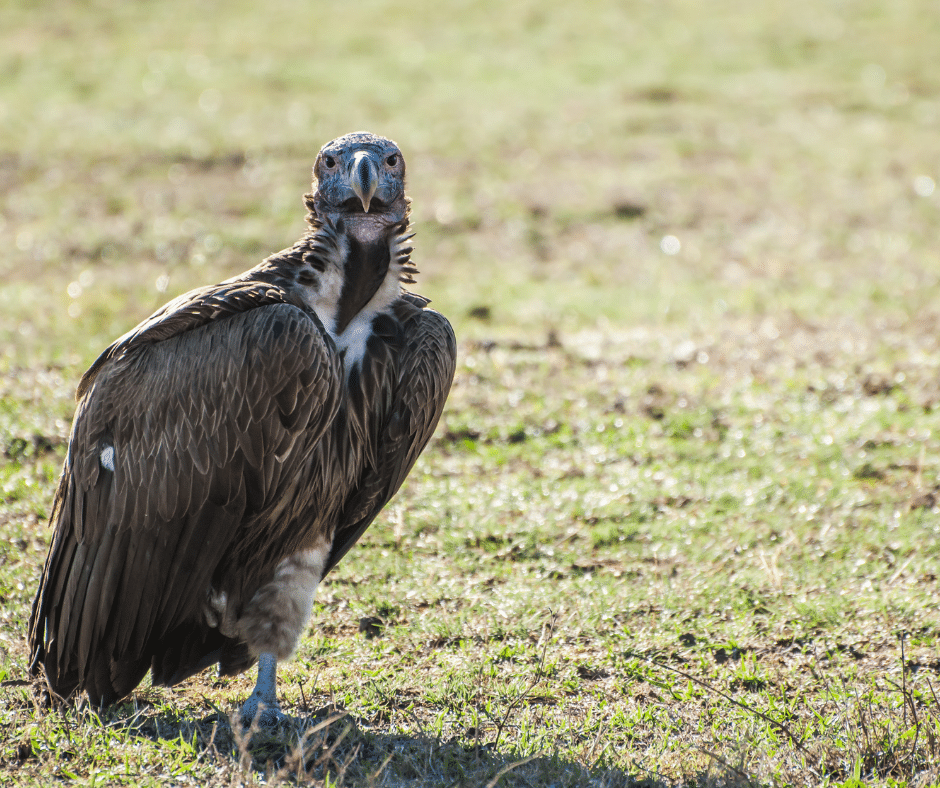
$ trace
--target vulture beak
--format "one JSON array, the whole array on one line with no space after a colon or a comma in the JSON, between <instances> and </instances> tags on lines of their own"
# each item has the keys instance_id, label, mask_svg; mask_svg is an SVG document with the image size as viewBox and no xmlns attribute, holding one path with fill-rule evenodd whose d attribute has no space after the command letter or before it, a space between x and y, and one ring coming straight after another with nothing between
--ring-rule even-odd
<instances>
[{"instance_id":1,"label":"vulture beak","mask_svg":"<svg viewBox=\"0 0 940 788\"><path fill-rule=\"evenodd\" d=\"M369 154L362 150L354 154L350 175L350 185L352 190L361 201L364 212L368 213L371 200L378 186L378 171Z\"/></svg>"}]
</instances>

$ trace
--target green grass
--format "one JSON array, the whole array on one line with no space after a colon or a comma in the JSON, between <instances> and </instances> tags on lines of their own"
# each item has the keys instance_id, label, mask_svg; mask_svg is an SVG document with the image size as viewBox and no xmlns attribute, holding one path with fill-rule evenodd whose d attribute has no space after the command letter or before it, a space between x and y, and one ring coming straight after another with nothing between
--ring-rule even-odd
<instances>
[{"instance_id":1,"label":"green grass","mask_svg":"<svg viewBox=\"0 0 940 788\"><path fill-rule=\"evenodd\" d=\"M390 785L940 786L940 269L940 160L936 144L940 110L940 10L930 0L774 2L390 3L373 0L341 7L280 1L190 4L0 3L0 681L0 784ZM176 293L238 273L299 236L311 163L323 141L361 127L393 137L406 153L418 238L419 287L453 321L461 342L456 384L436 439L398 497L322 587L310 630L281 680L286 710L300 719L296 731L247 742L226 718L250 690L251 676L220 680L208 672L171 690L146 686L100 718L87 709L47 714L35 706L25 679L25 626L49 539L47 517L70 426L76 380L103 347Z\"/></svg>"}]
</instances>

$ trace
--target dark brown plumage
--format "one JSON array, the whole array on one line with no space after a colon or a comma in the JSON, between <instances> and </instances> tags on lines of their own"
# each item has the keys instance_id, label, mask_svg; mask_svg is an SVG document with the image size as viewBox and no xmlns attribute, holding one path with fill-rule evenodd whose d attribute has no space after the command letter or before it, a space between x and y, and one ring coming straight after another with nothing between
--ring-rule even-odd
<instances>
[{"instance_id":1,"label":"dark brown plumage","mask_svg":"<svg viewBox=\"0 0 940 788\"><path fill-rule=\"evenodd\" d=\"M131 692L150 669L154 684L173 684L217 662L223 675L243 671L263 657L254 707L246 703L245 716L253 716L258 701L277 708L272 688L262 685L262 673L292 653L308 619L316 585L358 539L402 483L439 421L454 373L456 343L448 321L399 285L413 280L404 162L394 142L362 132L336 139L322 148L314 169L314 193L306 197L310 229L299 242L237 278L179 296L108 348L82 378L68 453L53 508L54 536L30 618L31 673L44 674L50 691L66 699L84 690L94 705L113 703Z\"/></svg>"}]
</instances>

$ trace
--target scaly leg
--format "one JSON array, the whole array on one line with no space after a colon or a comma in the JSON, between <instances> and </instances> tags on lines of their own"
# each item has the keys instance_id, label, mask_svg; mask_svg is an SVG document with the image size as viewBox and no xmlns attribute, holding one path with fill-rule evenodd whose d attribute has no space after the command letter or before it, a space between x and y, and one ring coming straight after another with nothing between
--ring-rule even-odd
<instances>
[{"instance_id":1,"label":"scaly leg","mask_svg":"<svg viewBox=\"0 0 940 788\"><path fill-rule=\"evenodd\" d=\"M258 675L256 685L252 693L241 708L242 723L247 726L251 724L257 717L259 725L263 727L274 727L288 718L281 712L277 699L276 688L276 671L277 661L275 655L270 653L261 653L258 658Z\"/></svg>"}]
</instances>

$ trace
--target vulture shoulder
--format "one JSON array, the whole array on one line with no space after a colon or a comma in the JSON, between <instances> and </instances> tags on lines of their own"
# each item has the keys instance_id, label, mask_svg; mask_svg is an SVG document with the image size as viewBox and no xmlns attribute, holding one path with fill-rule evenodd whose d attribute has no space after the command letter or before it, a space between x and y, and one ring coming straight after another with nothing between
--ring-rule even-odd
<instances>
[{"instance_id":1,"label":"vulture shoulder","mask_svg":"<svg viewBox=\"0 0 940 788\"><path fill-rule=\"evenodd\" d=\"M65 693L84 685L93 703L108 703L133 689L150 666L139 658L200 608L219 561L244 536L239 527L244 522L263 523L263 512L275 506L298 472L304 449L320 438L339 407L342 373L331 340L314 314L290 302L282 289L258 282L232 282L187 294L166 306L108 348L83 377L69 450L51 516L57 527L29 624L33 666L43 665L51 684Z\"/></svg>"}]
</instances>

